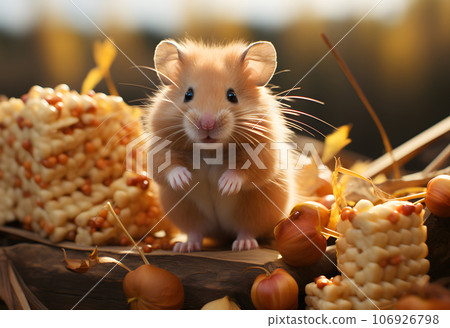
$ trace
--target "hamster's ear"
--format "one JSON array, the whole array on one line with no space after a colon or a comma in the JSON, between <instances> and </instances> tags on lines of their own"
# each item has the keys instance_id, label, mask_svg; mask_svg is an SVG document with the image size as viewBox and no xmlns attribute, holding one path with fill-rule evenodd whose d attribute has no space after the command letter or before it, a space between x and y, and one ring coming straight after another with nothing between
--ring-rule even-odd
<instances>
[{"instance_id":1,"label":"hamster's ear","mask_svg":"<svg viewBox=\"0 0 450 328\"><path fill-rule=\"evenodd\" d=\"M261 41L250 44L247 48L243 53L241 59L244 65L244 70L249 70L250 74L250 79L254 81L255 85L260 86L265 86L269 82L273 75L275 71L277 63L276 55L276 51L272 43L265 41Z\"/></svg>"},{"instance_id":2,"label":"hamster's ear","mask_svg":"<svg viewBox=\"0 0 450 328\"><path fill-rule=\"evenodd\" d=\"M155 68L157 71L158 76L162 82L162 83L166 85L174 83L172 79L176 76L176 73L182 60L182 52L180 51L180 47L175 41L169 40L162 40L158 45L155 50L154 59Z\"/></svg>"}]
</instances>

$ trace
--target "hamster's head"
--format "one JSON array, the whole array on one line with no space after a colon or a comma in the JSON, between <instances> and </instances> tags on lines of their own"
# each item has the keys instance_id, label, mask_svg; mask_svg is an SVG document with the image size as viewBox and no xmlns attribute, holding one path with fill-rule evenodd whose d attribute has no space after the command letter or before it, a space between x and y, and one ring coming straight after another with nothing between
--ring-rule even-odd
<instances>
[{"instance_id":1,"label":"hamster's head","mask_svg":"<svg viewBox=\"0 0 450 328\"><path fill-rule=\"evenodd\" d=\"M177 42L170 40L164 40L156 48L154 58L155 68L164 86L154 98L150 109L149 120L151 130L163 137L183 140L190 143L197 142L249 142L257 136L256 129L254 135L245 131L258 122L262 127L269 121L265 117L271 109L273 98L264 87L272 77L276 67L276 51L270 42L258 42L247 45L238 41L227 45L208 45L191 41Z\"/></svg>"}]
</instances>

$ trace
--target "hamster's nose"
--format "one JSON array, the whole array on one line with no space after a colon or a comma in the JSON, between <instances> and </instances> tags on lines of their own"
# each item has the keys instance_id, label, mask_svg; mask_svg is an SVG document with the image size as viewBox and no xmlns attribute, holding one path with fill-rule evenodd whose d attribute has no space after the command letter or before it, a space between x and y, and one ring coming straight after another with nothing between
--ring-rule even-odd
<instances>
[{"instance_id":1,"label":"hamster's nose","mask_svg":"<svg viewBox=\"0 0 450 328\"><path fill-rule=\"evenodd\" d=\"M200 125L201 129L208 131L213 130L215 126L215 118L210 114L206 114L208 113L204 114L203 114L200 119Z\"/></svg>"}]
</instances>

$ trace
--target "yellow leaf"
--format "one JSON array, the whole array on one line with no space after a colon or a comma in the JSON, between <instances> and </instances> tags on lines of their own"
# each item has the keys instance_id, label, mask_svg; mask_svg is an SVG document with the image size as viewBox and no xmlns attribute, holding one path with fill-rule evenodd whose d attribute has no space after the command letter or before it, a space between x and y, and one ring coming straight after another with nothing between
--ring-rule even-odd
<instances>
[{"instance_id":1,"label":"yellow leaf","mask_svg":"<svg viewBox=\"0 0 450 328\"><path fill-rule=\"evenodd\" d=\"M350 125L345 125L340 127L334 132L326 137L325 140L324 149L322 157L322 161L325 163L332 159L338 152L352 141L348 137L351 127Z\"/></svg>"},{"instance_id":2,"label":"yellow leaf","mask_svg":"<svg viewBox=\"0 0 450 328\"><path fill-rule=\"evenodd\" d=\"M109 70L117 54L117 50L113 43L108 40L103 41L105 42L96 41L94 44L94 59L97 65L102 71L104 73Z\"/></svg>"},{"instance_id":3,"label":"yellow leaf","mask_svg":"<svg viewBox=\"0 0 450 328\"><path fill-rule=\"evenodd\" d=\"M331 209L329 222L327 228L334 230L336 230L337 222L341 212L342 208L346 206L347 204L346 200L344 196L345 186L345 182L339 181L339 174L341 166L340 158L336 158L335 169L332 174L331 181L332 182L333 194L335 198L335 203L333 204Z\"/></svg>"},{"instance_id":4,"label":"yellow leaf","mask_svg":"<svg viewBox=\"0 0 450 328\"><path fill-rule=\"evenodd\" d=\"M111 95L118 95L117 89L115 87L110 74L110 68L117 54L116 46L109 40L105 40L104 42L96 41L94 44L94 59L97 66L90 71L83 82L81 94L85 94L96 87L99 82L104 78L107 84L107 86Z\"/></svg>"},{"instance_id":5,"label":"yellow leaf","mask_svg":"<svg viewBox=\"0 0 450 328\"><path fill-rule=\"evenodd\" d=\"M340 216L340 211L336 203L334 203L331 208L329 221L327 225L327 228L332 230L337 231L337 222Z\"/></svg>"},{"instance_id":6,"label":"yellow leaf","mask_svg":"<svg viewBox=\"0 0 450 328\"><path fill-rule=\"evenodd\" d=\"M91 69L86 77L83 82L82 87L81 94L86 94L91 90L93 90L102 79L103 78L103 74L101 70L97 67Z\"/></svg>"}]
</instances>

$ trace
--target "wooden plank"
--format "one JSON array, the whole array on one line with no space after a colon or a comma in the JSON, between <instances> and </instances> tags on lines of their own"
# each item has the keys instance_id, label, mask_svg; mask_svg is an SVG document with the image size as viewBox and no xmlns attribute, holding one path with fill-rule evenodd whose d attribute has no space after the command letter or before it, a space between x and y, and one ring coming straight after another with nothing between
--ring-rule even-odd
<instances>
[{"instance_id":1,"label":"wooden plank","mask_svg":"<svg viewBox=\"0 0 450 328\"><path fill-rule=\"evenodd\" d=\"M82 274L66 270L61 249L39 244L19 244L4 248L5 254L13 263L23 280L29 288L44 305L50 309L118 309L127 309L128 307L122 288L122 281L127 271L111 264L97 265L86 273ZM251 285L258 274L262 273L258 270L250 270L244 273L245 269L256 264L189 256L181 254L175 255L157 255L153 254L147 257L152 264L172 272L178 276L183 284L185 292L185 300L184 309L199 309L208 302L226 295L234 298L243 309L253 309L250 294ZM315 264L307 268L294 268L287 265L281 260L266 263L265 267L272 270L278 267L283 267L297 280L300 292L299 299L300 308L304 308L304 286L317 276L323 274L329 276L337 275L336 262L336 253L334 246L328 248L327 255L331 260L323 258ZM142 264L140 257L135 254L130 254L123 259L123 263L133 269ZM89 253L81 251L67 250L68 256L74 258L86 258ZM113 253L101 252L99 256L110 256L120 260L121 255ZM250 255L254 251L248 251Z\"/></svg>"}]
</instances>

